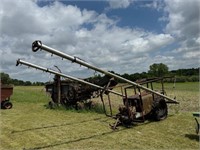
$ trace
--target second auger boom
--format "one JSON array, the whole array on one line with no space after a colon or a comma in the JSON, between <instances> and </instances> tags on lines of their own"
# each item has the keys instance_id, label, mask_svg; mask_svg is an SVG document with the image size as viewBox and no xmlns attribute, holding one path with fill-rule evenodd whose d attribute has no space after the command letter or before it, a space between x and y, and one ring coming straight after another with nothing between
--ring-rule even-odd
<instances>
[{"instance_id":1,"label":"second auger boom","mask_svg":"<svg viewBox=\"0 0 200 150\"><path fill-rule=\"evenodd\" d=\"M104 84L109 84L106 88L102 86L84 80L55 71L51 69L40 66L20 59L18 59L16 63L16 66L20 65L24 65L33 68L49 73L53 74L55 75L54 82L46 85L46 90L51 93L51 97L53 102L57 104L61 103L62 104L68 106L72 106L72 105L76 106L78 102L82 102L91 99L91 97L94 97L94 93L99 93L95 96L100 96L105 93L111 93L124 97L122 94L110 89L109 86L115 84L113 85L117 84L111 79L104 80ZM64 77L68 80L60 80L60 77ZM48 104L52 105L52 102ZM102 103L104 103L102 98ZM105 107L104 110L105 112Z\"/></svg>"},{"instance_id":2,"label":"second auger boom","mask_svg":"<svg viewBox=\"0 0 200 150\"><path fill-rule=\"evenodd\" d=\"M49 47L45 45L40 41L36 41L32 43L32 50L33 52L37 52L39 50L43 50L61 57L62 58L69 60L74 63L80 64L80 65L104 74L114 78L122 81L131 85L132 86L126 87L124 88L125 92L125 96L121 97L123 98L123 103L124 105L119 107L119 112L116 116L116 120L117 120L115 124L110 126L115 130L116 126L121 124L127 126L129 126L134 121L143 121L143 122L148 118L150 118L156 120L162 120L166 118L168 114L168 110L166 102L167 103L172 103L177 104L179 103L175 100L163 94L165 94L163 82L164 78L156 78L140 81L142 82L134 82L124 78L120 76L104 70L100 68L94 66L78 58L64 53L53 48ZM162 90L158 91L153 90L153 82L157 82L160 81L162 85ZM128 97L127 91L129 88L134 89L135 95L129 96ZM146 83L146 86L142 85ZM150 84L150 89L149 87Z\"/></svg>"}]
</instances>

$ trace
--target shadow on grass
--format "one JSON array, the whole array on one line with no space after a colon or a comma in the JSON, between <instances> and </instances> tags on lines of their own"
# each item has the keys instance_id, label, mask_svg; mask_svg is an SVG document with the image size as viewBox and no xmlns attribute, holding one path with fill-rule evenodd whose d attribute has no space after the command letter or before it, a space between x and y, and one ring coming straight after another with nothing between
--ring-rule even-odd
<instances>
[{"instance_id":1,"label":"shadow on grass","mask_svg":"<svg viewBox=\"0 0 200 150\"><path fill-rule=\"evenodd\" d=\"M24 148L24 150L29 150L38 149L51 148L57 146L63 145L65 144L69 144L77 142L86 140L94 138L99 137L106 135L113 134L117 132L121 132L121 131L129 129L130 128L122 128L124 129L112 131L106 132L99 134L94 135L86 137L84 137L77 139L67 141L56 143L43 146L41 146L30 148Z\"/></svg>"},{"instance_id":2,"label":"shadow on grass","mask_svg":"<svg viewBox=\"0 0 200 150\"><path fill-rule=\"evenodd\" d=\"M78 110L71 106L72 107L66 107L62 105L58 106L58 105L53 108L49 108L48 104L43 106L47 108L45 109L52 109L52 111L68 111L78 113L84 113L93 112L97 113L104 114L104 111L101 105L99 104L96 105L89 109L90 108L78 109ZM80 121L78 122L72 122L55 125L53 125L38 127L32 128L21 130L15 130L10 133L12 134L22 132L38 130L43 129L54 128L64 126L79 124L91 121L97 121L106 123L107 120L104 119L103 122L101 119L103 118L95 118L93 119Z\"/></svg>"},{"instance_id":3,"label":"shadow on grass","mask_svg":"<svg viewBox=\"0 0 200 150\"><path fill-rule=\"evenodd\" d=\"M44 126L40 127L30 128L22 130L15 130L10 133L13 134L23 132L38 130L51 128L55 128L59 127L72 125L79 124L92 121L97 121L101 123L107 123L109 126L109 122L106 122L110 119L109 118L105 119L106 118L95 118L93 119L80 121L78 122L74 122L66 123L55 125ZM134 122L129 126L124 126L126 128L130 128L142 125L146 125L150 123L152 123L152 121L148 121L148 120L144 122ZM119 126L123 126L124 125L121 125ZM118 130L117 128L116 132ZM113 122L114 124L114 119Z\"/></svg>"},{"instance_id":4,"label":"shadow on grass","mask_svg":"<svg viewBox=\"0 0 200 150\"><path fill-rule=\"evenodd\" d=\"M199 135L191 134L185 134L185 137L189 138L189 139L198 141L199 143L200 137Z\"/></svg>"},{"instance_id":5,"label":"shadow on grass","mask_svg":"<svg viewBox=\"0 0 200 150\"><path fill-rule=\"evenodd\" d=\"M21 130L12 131L11 134L22 132L30 131L35 130L37 130L49 128L54 128L64 126L73 125L87 122L92 121L100 120L102 118L96 118L88 120L87 120L76 122L71 123L67 123L56 125L52 125L40 127L32 128Z\"/></svg>"},{"instance_id":6,"label":"shadow on grass","mask_svg":"<svg viewBox=\"0 0 200 150\"><path fill-rule=\"evenodd\" d=\"M22 149L27 150L40 149L51 148L62 145L67 144L75 143L81 141L87 140L99 137L106 135L113 134L117 132L121 132L125 130L132 129L134 127L136 127L142 125L147 125L153 122L154 121L147 121L143 122L136 122L131 125L132 126L120 128L118 131L118 129L109 131L110 132L105 132L98 134L93 135L86 137L81 137L77 139L72 140L64 141L55 142L55 143L42 146L38 146L30 148L24 148ZM48 126L35 128L29 129L18 131L14 131L11 133L22 132L34 130L48 128L63 126L77 124L86 122L96 120L100 122L102 122L101 118L94 118L96 119L87 120L79 122L73 123L69 123L57 125ZM199 136L197 135L190 134L186 134L185 137L187 137L191 139L191 140L195 140L199 141ZM105 123L106 121L104 120L103 122Z\"/></svg>"}]
</instances>

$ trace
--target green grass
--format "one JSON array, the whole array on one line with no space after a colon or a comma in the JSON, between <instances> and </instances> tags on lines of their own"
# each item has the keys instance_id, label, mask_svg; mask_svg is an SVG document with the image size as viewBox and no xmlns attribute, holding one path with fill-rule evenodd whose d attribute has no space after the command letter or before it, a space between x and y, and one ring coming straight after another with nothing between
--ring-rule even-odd
<instances>
[{"instance_id":1,"label":"green grass","mask_svg":"<svg viewBox=\"0 0 200 150\"><path fill-rule=\"evenodd\" d=\"M170 105L168 118L159 122L153 122L137 123L131 128L119 127L118 131L112 131L109 127L109 123L114 123L115 120L104 115L101 110L83 111L76 111L72 109L67 110L63 108L55 109L49 109L45 106L51 98L44 92L43 87L14 87L14 93L11 99L13 103L13 108L9 110L0 110L1 114L1 120L0 149L4 150L7 149L64 149L130 149L199 149L199 136L195 134L195 121L192 112L199 111L199 83L176 83L176 94L177 100L181 103L178 105ZM112 106L116 107L115 112L118 106L121 102L120 97L111 94ZM172 89L173 84L166 84L166 88L167 92L170 97L174 97L174 92ZM95 102L99 102L101 104L99 99L94 99ZM121 89L115 89L119 91Z\"/></svg>"}]
</instances>

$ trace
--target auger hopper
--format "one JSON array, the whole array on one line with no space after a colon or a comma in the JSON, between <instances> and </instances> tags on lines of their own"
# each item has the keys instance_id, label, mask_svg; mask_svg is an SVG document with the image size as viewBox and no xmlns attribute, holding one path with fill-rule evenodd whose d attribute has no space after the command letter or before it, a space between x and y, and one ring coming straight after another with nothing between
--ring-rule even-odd
<instances>
[{"instance_id":1,"label":"auger hopper","mask_svg":"<svg viewBox=\"0 0 200 150\"><path fill-rule=\"evenodd\" d=\"M49 47L45 45L40 41L35 41L32 45L32 50L33 52L37 52L39 50L43 50L55 55L56 55L64 59L66 59L74 63L80 64L80 65L104 74L115 78L131 85L131 88L134 89L135 93L134 95L128 96L127 92L127 88L128 87L124 88L125 96L122 96L124 106L119 107L119 112L116 116L117 122L111 127L115 128L117 125L121 124L128 125L132 123L134 121L145 121L146 118L150 118L156 120L162 120L166 118L168 113L167 104L165 103L169 103L178 104L176 100L169 97L165 95L164 94L163 78L150 79L147 81L143 82L139 82L137 83L129 80L117 75L94 66L78 58L64 53L53 48ZM162 90L158 91L153 90L152 82L156 82L160 81L162 85ZM143 84L147 84L144 87ZM148 86L151 85L150 87Z\"/></svg>"}]
</instances>

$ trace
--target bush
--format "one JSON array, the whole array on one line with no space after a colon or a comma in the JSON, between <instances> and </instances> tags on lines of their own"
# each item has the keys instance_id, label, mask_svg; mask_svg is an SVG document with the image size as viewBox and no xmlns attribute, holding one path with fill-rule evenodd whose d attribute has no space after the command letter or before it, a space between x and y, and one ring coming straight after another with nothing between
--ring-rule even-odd
<instances>
[{"instance_id":1,"label":"bush","mask_svg":"<svg viewBox=\"0 0 200 150\"><path fill-rule=\"evenodd\" d=\"M199 82L199 76L194 76L196 75L192 76L176 76L176 82ZM173 83L174 82L174 78L168 78L164 79L164 82Z\"/></svg>"},{"instance_id":2,"label":"bush","mask_svg":"<svg viewBox=\"0 0 200 150\"><path fill-rule=\"evenodd\" d=\"M192 77L188 77L187 80L189 82L199 82L199 76L190 76Z\"/></svg>"}]
</instances>

